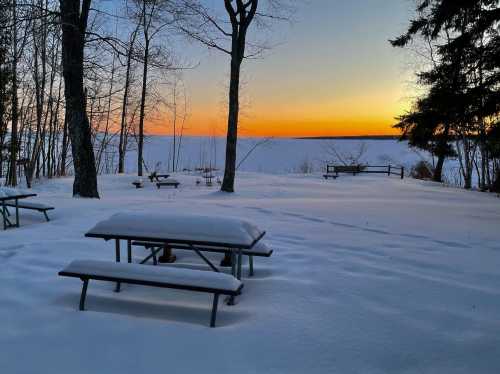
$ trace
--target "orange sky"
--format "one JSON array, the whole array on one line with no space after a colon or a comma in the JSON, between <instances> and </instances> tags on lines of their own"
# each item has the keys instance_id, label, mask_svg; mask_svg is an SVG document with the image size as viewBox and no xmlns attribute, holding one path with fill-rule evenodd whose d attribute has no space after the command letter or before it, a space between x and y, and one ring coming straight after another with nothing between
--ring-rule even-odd
<instances>
[{"instance_id":1,"label":"orange sky","mask_svg":"<svg viewBox=\"0 0 500 374\"><path fill-rule=\"evenodd\" d=\"M344 96L333 93L329 94L318 93L306 95L299 93L285 98L274 96L272 91L265 94L266 88L255 83L252 97L247 105L243 96L239 130L240 136L285 137L318 136L389 135L395 135L399 132L392 128L396 116L405 111L409 105L408 100L402 99L405 94L402 84L395 84L392 89L386 88L379 91L366 88L367 92L361 95L353 93ZM184 135L224 136L226 132L227 115L225 105L221 103L226 95L212 95L208 92L202 93L198 92L199 95L192 95L188 118L185 124ZM147 126L150 134L172 134L172 127L168 117L151 123ZM222 91L214 87L214 92Z\"/></svg>"},{"instance_id":2,"label":"orange sky","mask_svg":"<svg viewBox=\"0 0 500 374\"><path fill-rule=\"evenodd\" d=\"M390 46L387 40L400 34L406 26L410 15L411 3L398 0L386 0L382 2L369 0L353 0L349 2L339 2L328 0L315 0L315 6L299 6L296 22L274 29L277 42L275 47L261 59L245 61L242 72L240 136L333 136L398 134L391 126L396 122L394 118L408 109L411 95L408 84L411 74L405 65L407 54ZM197 68L184 72L183 80L188 98L189 116L184 133L188 135L225 135L226 130L228 70L229 59L226 55L194 46L186 49L189 60L197 62ZM149 133L172 134L170 122L166 119L148 125Z\"/></svg>"}]
</instances>

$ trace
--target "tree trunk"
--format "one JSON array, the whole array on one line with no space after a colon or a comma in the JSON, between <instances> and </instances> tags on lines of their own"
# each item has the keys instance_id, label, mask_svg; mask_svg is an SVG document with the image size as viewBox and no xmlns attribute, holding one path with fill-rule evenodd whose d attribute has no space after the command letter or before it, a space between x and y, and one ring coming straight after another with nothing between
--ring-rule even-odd
<instances>
[{"instance_id":1,"label":"tree trunk","mask_svg":"<svg viewBox=\"0 0 500 374\"><path fill-rule=\"evenodd\" d=\"M237 56L232 56L231 63L229 97L229 102L228 125L226 145L225 171L221 190L227 192L234 192L234 185L236 165L237 149L238 124L239 108L239 87L241 63L241 59Z\"/></svg>"},{"instance_id":2,"label":"tree trunk","mask_svg":"<svg viewBox=\"0 0 500 374\"><path fill-rule=\"evenodd\" d=\"M125 79L125 84L122 104L122 108L120 130L119 144L118 155L118 173L124 173L124 164L126 149L126 141L125 136L127 136L126 126L127 126L126 120L128 104L128 99L130 84L130 76L131 72L132 56L135 40L137 34L138 28L136 28L131 36L130 41L129 48L127 54L126 74Z\"/></svg>"},{"instance_id":3,"label":"tree trunk","mask_svg":"<svg viewBox=\"0 0 500 374\"><path fill-rule=\"evenodd\" d=\"M68 129L66 117L65 117L63 125L63 134L61 150L61 156L60 171L59 172L60 176L65 176L66 174L66 167L68 148Z\"/></svg>"},{"instance_id":4,"label":"tree trunk","mask_svg":"<svg viewBox=\"0 0 500 374\"><path fill-rule=\"evenodd\" d=\"M438 154L438 160L434 170L433 177L433 181L438 182L442 182L442 172L444 164L445 158L446 158L444 154L440 154L439 156Z\"/></svg>"},{"instance_id":5,"label":"tree trunk","mask_svg":"<svg viewBox=\"0 0 500 374\"><path fill-rule=\"evenodd\" d=\"M231 54L229 101L228 126L227 132L225 170L221 190L227 192L234 192L234 185L236 166L238 126L239 106L239 86L241 65L245 55L246 35L249 26L256 13L258 5L258 0L249 0L248 2L238 1L235 2L236 8L233 8L232 1L226 0L224 2L225 8L229 16L232 28L231 39L232 37Z\"/></svg>"},{"instance_id":6,"label":"tree trunk","mask_svg":"<svg viewBox=\"0 0 500 374\"><path fill-rule=\"evenodd\" d=\"M144 52L143 70L141 100L140 109L139 128L138 147L138 151L137 168L139 177L143 175L143 155L144 133L144 126L145 106L147 90L147 77L148 71L149 49L150 40L149 35L149 27L150 23L147 21L146 8L146 1L144 0L143 3L143 14L142 14L144 38L145 43ZM150 17L153 15L151 13Z\"/></svg>"},{"instance_id":7,"label":"tree trunk","mask_svg":"<svg viewBox=\"0 0 500 374\"><path fill-rule=\"evenodd\" d=\"M65 86L66 117L71 143L75 177L73 187L73 196L99 198L97 187L97 180L95 160L91 139L90 125L85 108L85 99L83 81L83 65L85 38L85 33L91 0L83 0L80 13L80 0L60 0L62 28L62 56L63 74Z\"/></svg>"},{"instance_id":8,"label":"tree trunk","mask_svg":"<svg viewBox=\"0 0 500 374\"><path fill-rule=\"evenodd\" d=\"M13 58L12 63L12 86L11 109L11 131L10 154L10 161L7 181L7 185L13 186L17 186L17 161L18 145L17 147L18 139L18 123L19 117L18 106L18 99L17 68L18 59L17 36L17 1L13 0L12 5L13 26L12 27Z\"/></svg>"},{"instance_id":9,"label":"tree trunk","mask_svg":"<svg viewBox=\"0 0 500 374\"><path fill-rule=\"evenodd\" d=\"M438 145L436 149L436 153L438 157L438 160L434 170L433 177L433 181L438 182L442 182L442 172L445 160L447 156L447 148L449 136L450 125L446 123L445 128L438 141Z\"/></svg>"}]
</instances>

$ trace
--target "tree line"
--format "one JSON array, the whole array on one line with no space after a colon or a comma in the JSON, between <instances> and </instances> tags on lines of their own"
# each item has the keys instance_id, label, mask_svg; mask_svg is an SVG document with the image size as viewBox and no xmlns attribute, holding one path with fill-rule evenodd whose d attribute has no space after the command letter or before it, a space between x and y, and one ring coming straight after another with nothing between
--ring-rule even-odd
<instances>
[{"instance_id":1,"label":"tree line","mask_svg":"<svg viewBox=\"0 0 500 374\"><path fill-rule=\"evenodd\" d=\"M417 81L423 92L413 103L411 110L400 116L395 127L401 130L403 139L407 139L410 145L431 152L436 160L433 169L433 180L443 182L443 166L446 159L454 158L458 159L462 186L471 189L475 178L480 189L500 191L500 32L499 28L500 10L498 0L417 0L415 18L411 20L407 32L390 42L396 47L416 46L419 55L426 61L417 73Z\"/></svg>"},{"instance_id":2,"label":"tree line","mask_svg":"<svg viewBox=\"0 0 500 374\"><path fill-rule=\"evenodd\" d=\"M74 174L73 196L98 197L97 173L124 173L126 153L134 146L137 150L137 170L140 177L144 172L143 152L147 126L167 117L173 130L172 171L178 168L187 109L185 91L180 83L182 70L192 67L189 63L184 63L177 53L184 43L193 41L229 55L229 77L226 164L222 191L234 192L238 127L240 71L245 58L258 55L267 48L262 36L269 21L283 20L288 9L278 0L220 0L218 5L208 6L204 0L118 0L110 2L86 0L0 0L0 176L8 186L17 186L23 175L29 188L34 180ZM256 37L249 43L248 30L253 21L256 26Z\"/></svg>"}]
</instances>

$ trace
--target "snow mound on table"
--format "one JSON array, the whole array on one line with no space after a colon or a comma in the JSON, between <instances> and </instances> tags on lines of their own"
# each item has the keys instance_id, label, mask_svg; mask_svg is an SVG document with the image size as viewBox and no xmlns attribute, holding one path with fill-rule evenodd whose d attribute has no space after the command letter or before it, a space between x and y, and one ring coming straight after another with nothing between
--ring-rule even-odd
<instances>
[{"instance_id":1,"label":"snow mound on table","mask_svg":"<svg viewBox=\"0 0 500 374\"><path fill-rule=\"evenodd\" d=\"M234 246L250 247L265 232L250 222L235 218L226 217L180 214L150 213L118 213L105 220L100 222L86 234L90 236L108 235L112 237L120 237L140 239L155 241L155 240L172 239L172 242L177 241L213 243L222 243Z\"/></svg>"},{"instance_id":2,"label":"snow mound on table","mask_svg":"<svg viewBox=\"0 0 500 374\"><path fill-rule=\"evenodd\" d=\"M0 187L0 198L2 197L6 197L23 195L31 193L24 190L14 188L6 187Z\"/></svg>"}]
</instances>

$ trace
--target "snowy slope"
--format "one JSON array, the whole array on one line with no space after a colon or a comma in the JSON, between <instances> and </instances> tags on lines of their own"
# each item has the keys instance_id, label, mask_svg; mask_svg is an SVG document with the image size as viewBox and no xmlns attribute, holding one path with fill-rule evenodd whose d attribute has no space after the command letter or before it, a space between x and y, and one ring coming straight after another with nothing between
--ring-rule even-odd
<instances>
[{"instance_id":1,"label":"snowy slope","mask_svg":"<svg viewBox=\"0 0 500 374\"><path fill-rule=\"evenodd\" d=\"M193 176L175 175L183 184L177 189L158 189L147 182L144 190L131 187L134 176L108 176L100 178L102 200L71 199L71 179L54 180L36 187L40 200L56 207L48 224L35 212L22 212L21 228L0 232L0 373L164 373L500 373L500 246L500 201L496 196L381 175L342 176L336 180L325 181L319 176L288 176L241 173L234 196L195 185ZM256 259L256 277L244 279L245 289L236 306L221 305L217 329L208 328L210 295L125 285L121 294L113 293L111 283L90 282L86 312L77 312L81 281L57 277L57 272L74 259L114 260L114 243L82 237L88 229L117 212L176 212L240 217L267 231L266 240L275 251L271 259ZM207 269L192 253L177 251L178 264ZM138 249L134 251L136 261L147 253Z\"/></svg>"}]
</instances>

